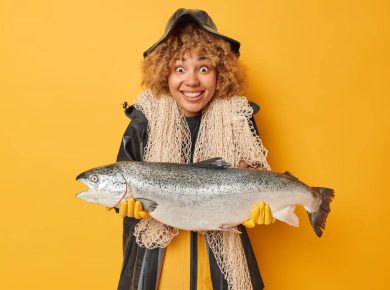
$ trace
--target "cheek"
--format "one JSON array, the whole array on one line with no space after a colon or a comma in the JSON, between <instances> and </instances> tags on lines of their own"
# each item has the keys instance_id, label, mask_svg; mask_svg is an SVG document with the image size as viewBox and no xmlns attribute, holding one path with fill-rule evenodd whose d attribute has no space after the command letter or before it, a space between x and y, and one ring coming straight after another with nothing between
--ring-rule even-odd
<instances>
[{"instance_id":1,"label":"cheek","mask_svg":"<svg viewBox=\"0 0 390 290\"><path fill-rule=\"evenodd\" d=\"M213 91L212 92L216 90L217 82L217 78L216 73L214 73L209 75L208 75L206 79L204 81L205 84L209 90L209 91Z\"/></svg>"},{"instance_id":2,"label":"cheek","mask_svg":"<svg viewBox=\"0 0 390 290\"><path fill-rule=\"evenodd\" d=\"M168 78L168 83L169 89L171 92L179 87L181 83L181 81L180 77L174 75L170 75Z\"/></svg>"}]
</instances>

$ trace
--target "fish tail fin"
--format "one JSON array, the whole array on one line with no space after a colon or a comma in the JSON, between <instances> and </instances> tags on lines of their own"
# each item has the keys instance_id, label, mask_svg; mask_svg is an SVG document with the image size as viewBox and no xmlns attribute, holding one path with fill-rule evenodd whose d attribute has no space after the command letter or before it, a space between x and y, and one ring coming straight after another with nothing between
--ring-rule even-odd
<instances>
[{"instance_id":1,"label":"fish tail fin","mask_svg":"<svg viewBox=\"0 0 390 290\"><path fill-rule=\"evenodd\" d=\"M315 212L308 212L308 217L309 215L310 222L314 230L318 237L322 236L323 231L325 228L326 219L330 211L330 203L334 197L334 190L329 188L319 187L313 187L313 190L319 194L321 200L317 211Z\"/></svg>"}]
</instances>

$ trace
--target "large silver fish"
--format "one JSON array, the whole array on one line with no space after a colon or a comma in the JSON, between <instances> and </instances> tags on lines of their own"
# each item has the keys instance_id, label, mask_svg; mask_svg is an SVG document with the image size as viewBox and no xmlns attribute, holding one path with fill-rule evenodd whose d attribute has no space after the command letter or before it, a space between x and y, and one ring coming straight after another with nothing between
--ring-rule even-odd
<instances>
[{"instance_id":1,"label":"large silver fish","mask_svg":"<svg viewBox=\"0 0 390 290\"><path fill-rule=\"evenodd\" d=\"M270 206L274 218L293 226L298 226L298 219L294 212L296 205L302 205L307 210L311 224L316 234L320 237L325 226L327 216L330 211L329 205L334 195L334 191L328 188L316 187L310 187L288 173L279 173L263 170L232 168L220 158L215 158L192 164L161 163L126 161L89 170L79 175L76 179L86 184L90 189L76 196L89 202L102 204L109 207L118 206L119 202L133 197L140 201L153 218L160 222L176 228L195 231L222 230L227 230L247 220L253 207L261 200Z\"/></svg>"}]
</instances>

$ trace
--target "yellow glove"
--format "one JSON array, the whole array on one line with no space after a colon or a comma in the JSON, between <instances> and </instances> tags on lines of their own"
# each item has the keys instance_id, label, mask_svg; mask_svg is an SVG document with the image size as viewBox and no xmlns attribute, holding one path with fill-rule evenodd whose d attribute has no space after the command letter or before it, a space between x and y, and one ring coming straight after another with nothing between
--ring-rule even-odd
<instances>
[{"instance_id":1,"label":"yellow glove","mask_svg":"<svg viewBox=\"0 0 390 290\"><path fill-rule=\"evenodd\" d=\"M123 217L133 217L137 219L146 219L150 218L150 216L148 212L143 210L143 207L141 202L134 199L135 198L130 198L129 200L121 202L120 205L119 211L119 215Z\"/></svg>"},{"instance_id":2,"label":"yellow glove","mask_svg":"<svg viewBox=\"0 0 390 290\"><path fill-rule=\"evenodd\" d=\"M244 222L241 224L248 228L253 228L256 224L259 225L268 225L274 222L275 222L275 218L272 217L271 209L270 209L269 205L262 201L261 201L253 208L249 218Z\"/></svg>"}]
</instances>

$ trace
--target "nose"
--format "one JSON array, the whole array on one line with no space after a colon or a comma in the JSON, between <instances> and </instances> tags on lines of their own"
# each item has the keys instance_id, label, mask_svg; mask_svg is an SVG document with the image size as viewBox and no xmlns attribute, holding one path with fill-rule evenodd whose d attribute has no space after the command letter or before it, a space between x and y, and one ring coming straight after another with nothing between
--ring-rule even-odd
<instances>
[{"instance_id":1,"label":"nose","mask_svg":"<svg viewBox=\"0 0 390 290\"><path fill-rule=\"evenodd\" d=\"M197 72L188 72L186 76L185 84L186 86L195 87L199 85L200 84L198 76L196 73Z\"/></svg>"}]
</instances>

